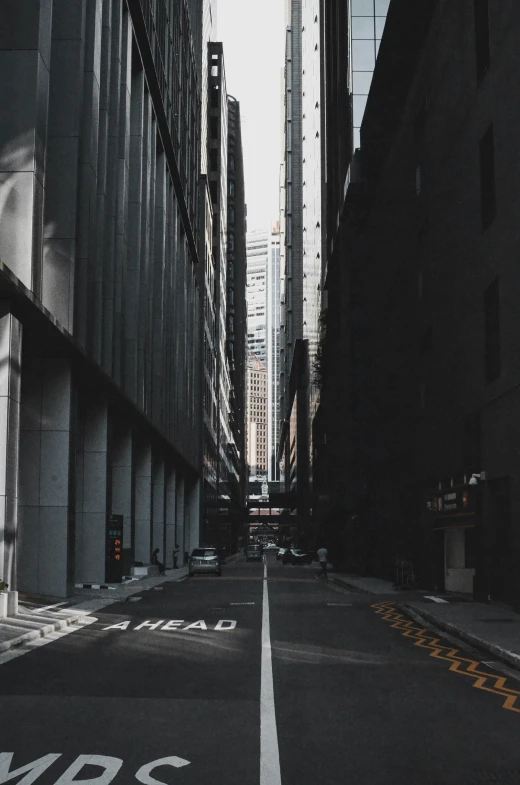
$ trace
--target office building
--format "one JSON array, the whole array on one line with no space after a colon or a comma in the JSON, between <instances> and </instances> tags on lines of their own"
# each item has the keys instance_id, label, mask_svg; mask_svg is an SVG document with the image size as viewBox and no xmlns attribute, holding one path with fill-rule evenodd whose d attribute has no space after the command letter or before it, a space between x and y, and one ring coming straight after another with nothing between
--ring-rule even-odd
<instances>
[{"instance_id":1,"label":"office building","mask_svg":"<svg viewBox=\"0 0 520 785\"><path fill-rule=\"evenodd\" d=\"M292 506L299 520L301 539L310 537L309 528L311 512L312 468L312 422L317 404L317 391L314 384L314 368L317 354L321 305L322 221L321 182L321 32L319 3L311 0L290 0L290 24L287 29L286 50L284 187L285 207L283 217L285 232L285 248L282 293L284 310L281 333L282 385L280 403L283 418L277 457L284 462L285 490L293 494Z\"/></svg>"},{"instance_id":2,"label":"office building","mask_svg":"<svg viewBox=\"0 0 520 785\"><path fill-rule=\"evenodd\" d=\"M232 440L233 481L230 496L230 515L233 521L233 543L237 542L239 527L243 524L246 508L247 481L246 430L246 375L247 353L246 254L246 210L240 105L234 97L228 95L228 199L227 272L227 358L230 375L230 417Z\"/></svg>"},{"instance_id":3,"label":"office building","mask_svg":"<svg viewBox=\"0 0 520 785\"><path fill-rule=\"evenodd\" d=\"M269 481L279 481L279 466L277 458L277 448L279 437L280 395L280 232L278 223L270 230L257 230L247 233L247 305L248 313L247 324L248 348L260 361L268 372L268 451L269 455L268 468Z\"/></svg>"},{"instance_id":4,"label":"office building","mask_svg":"<svg viewBox=\"0 0 520 785\"><path fill-rule=\"evenodd\" d=\"M280 478L279 463L277 459L277 453L280 430L280 306L281 301L280 280L280 250L281 246L279 221L270 232L270 243L268 251L267 288L268 295L267 302L267 346L268 396L268 449L269 455L268 478L269 482L278 482Z\"/></svg>"},{"instance_id":5,"label":"office building","mask_svg":"<svg viewBox=\"0 0 520 785\"><path fill-rule=\"evenodd\" d=\"M268 310L268 274L270 235L268 230L257 230L248 232L246 240L247 258L247 340L249 351L256 355L265 367L268 362L268 328L267 324Z\"/></svg>"},{"instance_id":6,"label":"office building","mask_svg":"<svg viewBox=\"0 0 520 785\"><path fill-rule=\"evenodd\" d=\"M0 547L1 578L14 590L65 597L76 583L104 583L109 565L127 573L135 560L149 563L152 548L159 547L160 560L169 565L175 541L183 554L198 543L202 430L201 365L203 280L198 246L200 88L187 8L184 4L81 0L75 3L43 3L10 3L0 46L0 91L3 107L10 106L0 127L0 285L2 289L3 417ZM119 533L117 545L109 537L114 528ZM182 42L181 50L173 50L173 41Z\"/></svg>"},{"instance_id":7,"label":"office building","mask_svg":"<svg viewBox=\"0 0 520 785\"><path fill-rule=\"evenodd\" d=\"M267 478L268 466L268 377L267 370L258 357L248 350L247 383L247 400L248 404L247 411L248 437L247 441L248 461L250 469L250 479L253 483L260 478Z\"/></svg>"}]
</instances>

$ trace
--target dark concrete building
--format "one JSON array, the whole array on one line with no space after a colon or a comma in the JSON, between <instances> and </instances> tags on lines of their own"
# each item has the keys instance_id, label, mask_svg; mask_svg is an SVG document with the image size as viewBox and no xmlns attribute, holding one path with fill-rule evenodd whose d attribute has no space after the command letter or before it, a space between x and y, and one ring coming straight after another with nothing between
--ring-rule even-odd
<instances>
[{"instance_id":1,"label":"dark concrete building","mask_svg":"<svg viewBox=\"0 0 520 785\"><path fill-rule=\"evenodd\" d=\"M186 3L169 0L93 0L72 2L3 2L0 41L0 97L4 109L0 130L0 258L2 377L0 575L13 589L64 597L76 582L104 583L111 558L128 571L133 560L149 562L152 548L159 547L161 560L170 563L175 541L183 553L198 544L201 459L201 321L202 287L198 249L200 91ZM111 546L108 523L115 514L119 534L116 551Z\"/></svg>"},{"instance_id":2,"label":"dark concrete building","mask_svg":"<svg viewBox=\"0 0 520 785\"><path fill-rule=\"evenodd\" d=\"M517 524L520 487L516 442L520 421L515 408L520 387L518 310L514 297L519 288L516 248L518 233L516 214L520 186L517 93L520 21L513 7L495 0L461 2L392 0L361 128L361 150L348 167L348 154L337 148L335 163L342 161L346 187L328 190L329 238L326 277L329 296L323 370L322 488L337 522L328 531L360 568L391 576L395 554L405 553L413 559L421 584L519 603L520 529ZM330 128L328 144L338 135Z\"/></svg>"},{"instance_id":3,"label":"dark concrete building","mask_svg":"<svg viewBox=\"0 0 520 785\"><path fill-rule=\"evenodd\" d=\"M230 420L233 443L232 451L233 471L230 508L234 524L233 544L235 545L245 519L248 471L246 449L246 393L247 341L246 272L247 265L246 252L247 210L246 206L240 104L234 97L228 95L228 214L227 259L227 357L230 374Z\"/></svg>"}]
</instances>

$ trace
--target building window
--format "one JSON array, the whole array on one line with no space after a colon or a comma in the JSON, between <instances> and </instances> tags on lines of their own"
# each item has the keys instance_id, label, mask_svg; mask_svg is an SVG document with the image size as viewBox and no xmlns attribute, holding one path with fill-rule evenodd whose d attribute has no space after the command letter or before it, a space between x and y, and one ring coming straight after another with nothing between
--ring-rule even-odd
<instances>
[{"instance_id":1,"label":"building window","mask_svg":"<svg viewBox=\"0 0 520 785\"><path fill-rule=\"evenodd\" d=\"M492 222L496 213L495 186L494 140L493 135L493 127L491 124L480 142L480 176L481 198L481 207L482 227L484 231Z\"/></svg>"},{"instance_id":2,"label":"building window","mask_svg":"<svg viewBox=\"0 0 520 785\"><path fill-rule=\"evenodd\" d=\"M474 0L475 34L476 65L477 73L477 81L480 83L489 68L490 64L489 31L489 23L488 0Z\"/></svg>"},{"instance_id":3,"label":"building window","mask_svg":"<svg viewBox=\"0 0 520 785\"><path fill-rule=\"evenodd\" d=\"M498 277L493 282L487 289L484 296L485 322L485 360L486 382L491 382L499 377L501 372L500 331L499 306L499 290Z\"/></svg>"}]
</instances>

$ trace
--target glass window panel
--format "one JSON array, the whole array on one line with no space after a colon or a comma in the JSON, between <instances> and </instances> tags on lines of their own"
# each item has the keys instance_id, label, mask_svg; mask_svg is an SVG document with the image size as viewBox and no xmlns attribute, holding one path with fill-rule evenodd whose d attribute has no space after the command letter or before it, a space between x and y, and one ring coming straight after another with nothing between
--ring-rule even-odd
<instances>
[{"instance_id":1,"label":"glass window panel","mask_svg":"<svg viewBox=\"0 0 520 785\"><path fill-rule=\"evenodd\" d=\"M352 16L372 16L374 13L374 0L352 0Z\"/></svg>"},{"instance_id":2,"label":"glass window panel","mask_svg":"<svg viewBox=\"0 0 520 785\"><path fill-rule=\"evenodd\" d=\"M390 0L375 0L375 7L376 15L385 15L388 13L388 9L390 4Z\"/></svg>"},{"instance_id":3,"label":"glass window panel","mask_svg":"<svg viewBox=\"0 0 520 785\"><path fill-rule=\"evenodd\" d=\"M360 129L355 127L354 128L354 149L356 149L360 148L361 144L360 143Z\"/></svg>"},{"instance_id":4,"label":"glass window panel","mask_svg":"<svg viewBox=\"0 0 520 785\"><path fill-rule=\"evenodd\" d=\"M354 126L359 127L361 124L366 105L367 99L367 95L353 95L353 122Z\"/></svg>"},{"instance_id":5,"label":"glass window panel","mask_svg":"<svg viewBox=\"0 0 520 785\"><path fill-rule=\"evenodd\" d=\"M355 71L353 74L353 92L356 94L368 94L370 89L373 73L372 71L364 72Z\"/></svg>"},{"instance_id":6,"label":"glass window panel","mask_svg":"<svg viewBox=\"0 0 520 785\"><path fill-rule=\"evenodd\" d=\"M381 38L382 36L386 20L386 17L383 17L379 16L381 17L376 17L375 21L376 27L376 38Z\"/></svg>"},{"instance_id":7,"label":"glass window panel","mask_svg":"<svg viewBox=\"0 0 520 785\"><path fill-rule=\"evenodd\" d=\"M352 60L353 70L361 70L368 71L373 69L375 65L375 57L374 42L367 40L353 40L352 45Z\"/></svg>"},{"instance_id":8,"label":"glass window panel","mask_svg":"<svg viewBox=\"0 0 520 785\"><path fill-rule=\"evenodd\" d=\"M381 39L377 39L379 40L376 40L376 58L378 54L381 41Z\"/></svg>"},{"instance_id":9,"label":"glass window panel","mask_svg":"<svg viewBox=\"0 0 520 785\"><path fill-rule=\"evenodd\" d=\"M353 17L352 22L352 39L375 39L374 30L374 17Z\"/></svg>"}]
</instances>

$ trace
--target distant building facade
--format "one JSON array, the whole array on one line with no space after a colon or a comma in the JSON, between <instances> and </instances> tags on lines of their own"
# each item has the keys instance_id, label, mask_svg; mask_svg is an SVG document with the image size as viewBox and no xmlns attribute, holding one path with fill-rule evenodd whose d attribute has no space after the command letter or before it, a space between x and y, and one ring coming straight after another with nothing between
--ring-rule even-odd
<instances>
[{"instance_id":1,"label":"distant building facade","mask_svg":"<svg viewBox=\"0 0 520 785\"><path fill-rule=\"evenodd\" d=\"M247 325L248 349L257 356L265 367L268 362L268 275L270 236L268 230L256 230L248 232L246 240L247 248Z\"/></svg>"},{"instance_id":2,"label":"distant building facade","mask_svg":"<svg viewBox=\"0 0 520 785\"><path fill-rule=\"evenodd\" d=\"M250 352L248 352L247 383L247 393L248 409L247 413L248 433L247 448L251 482L260 477L267 477L268 467L268 377L267 370L260 360Z\"/></svg>"}]
</instances>

